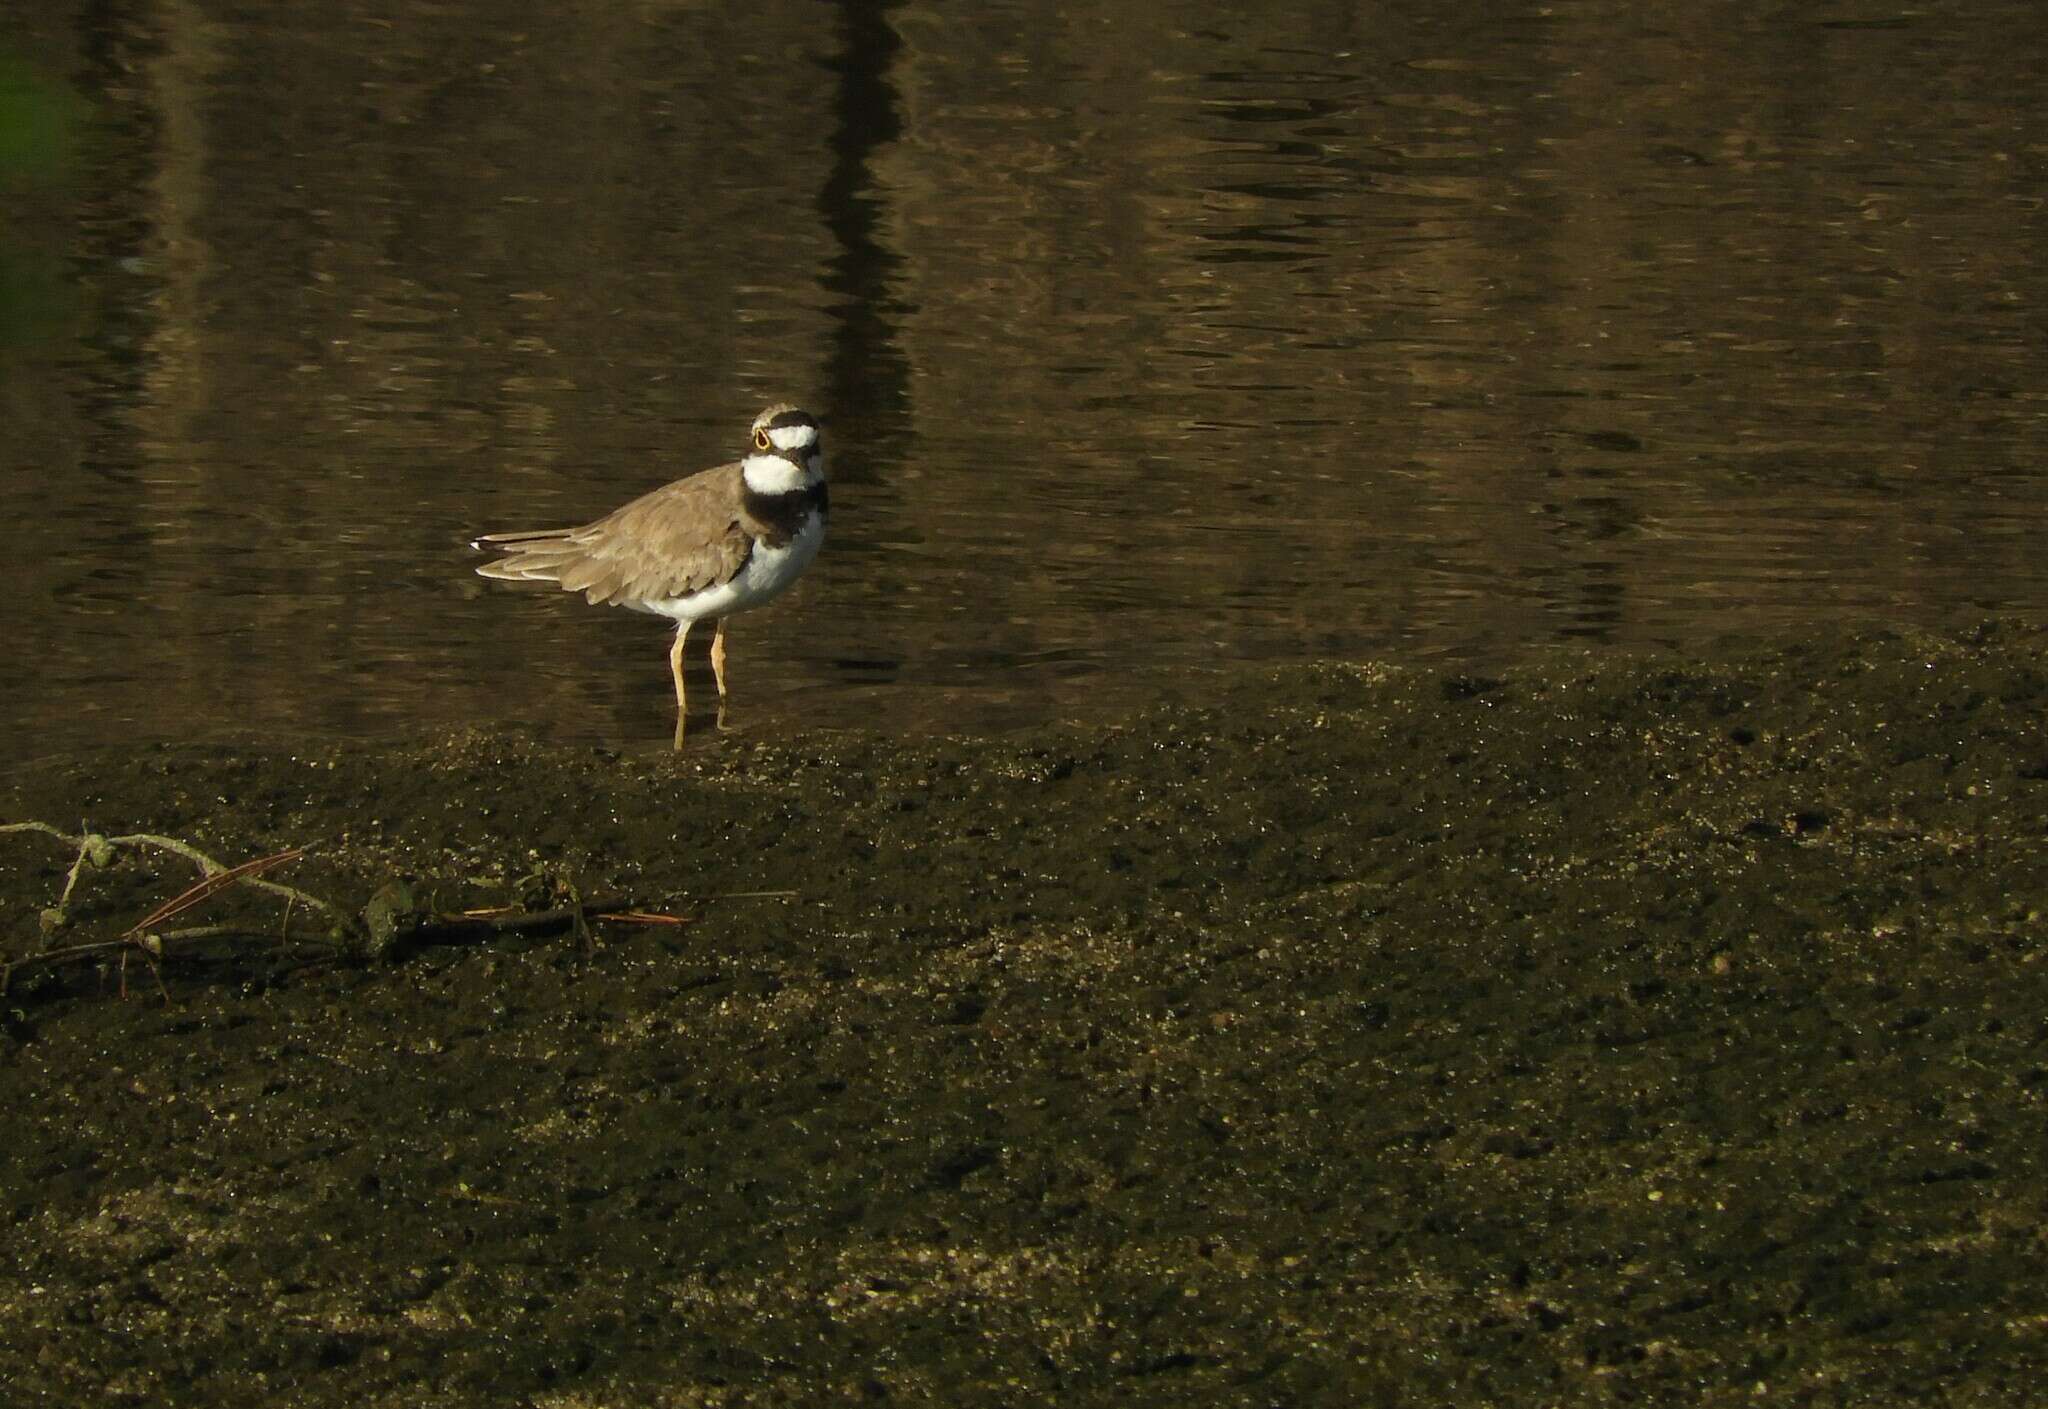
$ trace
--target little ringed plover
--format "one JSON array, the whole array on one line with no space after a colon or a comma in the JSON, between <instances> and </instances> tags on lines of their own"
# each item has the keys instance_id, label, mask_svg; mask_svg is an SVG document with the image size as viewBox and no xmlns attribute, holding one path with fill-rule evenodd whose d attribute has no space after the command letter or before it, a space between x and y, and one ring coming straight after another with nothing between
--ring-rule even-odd
<instances>
[{"instance_id":1,"label":"little ringed plover","mask_svg":"<svg viewBox=\"0 0 2048 1409\"><path fill-rule=\"evenodd\" d=\"M670 618L678 625L669 657L678 711L673 747L682 749L685 731L684 645L692 623L710 616L718 619L710 656L719 694L719 724L723 727L726 701L725 617L761 605L786 590L814 559L824 538L828 492L818 422L810 413L786 403L767 407L752 423L750 446L743 458L664 485L581 527L482 535L471 546L505 555L476 569L481 575L497 579L550 581L585 594L591 604L612 604Z\"/></svg>"}]
</instances>

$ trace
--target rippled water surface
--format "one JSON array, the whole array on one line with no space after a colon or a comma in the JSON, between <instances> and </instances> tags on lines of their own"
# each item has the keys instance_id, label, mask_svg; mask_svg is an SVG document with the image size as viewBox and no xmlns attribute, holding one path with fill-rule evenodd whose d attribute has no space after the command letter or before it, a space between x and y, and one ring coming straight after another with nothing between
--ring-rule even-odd
<instances>
[{"instance_id":1,"label":"rippled water surface","mask_svg":"<svg viewBox=\"0 0 2048 1409\"><path fill-rule=\"evenodd\" d=\"M790 396L823 413L836 460L831 542L796 593L732 627L735 716L757 738L808 725L964 730L1127 709L1217 662L1334 658L1504 660L1556 642L1699 649L1717 635L1817 621L1927 623L2047 612L2048 31L2029 4L1858 8L1680 3L1295 5L1257 18L1220 4L910 6L310 2L282 12L203 0L52 5L0 22L0 509L14 529L0 611L13 668L0 715L18 750L127 739L401 737L476 722L659 748L671 711L661 622L475 579L474 532L584 520L661 481L733 456L761 404Z\"/></svg>"}]
</instances>

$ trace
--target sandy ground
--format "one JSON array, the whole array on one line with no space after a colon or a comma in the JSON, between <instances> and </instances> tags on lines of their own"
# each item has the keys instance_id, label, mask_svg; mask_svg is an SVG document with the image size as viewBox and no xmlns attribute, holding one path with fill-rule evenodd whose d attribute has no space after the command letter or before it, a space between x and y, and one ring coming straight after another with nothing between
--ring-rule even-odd
<instances>
[{"instance_id":1,"label":"sandy ground","mask_svg":"<svg viewBox=\"0 0 2048 1409\"><path fill-rule=\"evenodd\" d=\"M406 749L112 753L18 765L0 790L0 819L179 837L230 863L303 844L310 854L272 876L355 913L394 879L399 943L372 959L324 943L319 916L236 889L172 923L230 925L224 938L168 942L159 980L141 958L47 965L50 946L108 941L193 876L176 858L132 850L81 875L60 927L43 933L75 853L41 834L0 835L0 949L19 962L0 1012L0 1399L9 1404L653 1406L731 1404L2040 1404L2048 1353L2048 634L1991 626L1965 637L1879 633L1731 646L1712 659L1569 657L1494 679L1323 665L1230 682L1118 725L976 740L716 739L682 756L620 756L479 734ZM482 936L408 930L422 913L614 896L694 923Z\"/></svg>"}]
</instances>

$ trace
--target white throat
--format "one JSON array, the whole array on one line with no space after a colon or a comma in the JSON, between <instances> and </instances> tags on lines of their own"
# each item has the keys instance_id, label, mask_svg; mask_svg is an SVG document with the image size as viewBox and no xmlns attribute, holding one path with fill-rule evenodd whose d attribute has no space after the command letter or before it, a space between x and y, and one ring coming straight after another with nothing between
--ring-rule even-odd
<instances>
[{"instance_id":1,"label":"white throat","mask_svg":"<svg viewBox=\"0 0 2048 1409\"><path fill-rule=\"evenodd\" d=\"M801 467L777 455L767 454L749 454L742 463L742 472L746 487L755 494L776 495L805 489L817 481L819 460L814 451L809 458L809 468Z\"/></svg>"}]
</instances>

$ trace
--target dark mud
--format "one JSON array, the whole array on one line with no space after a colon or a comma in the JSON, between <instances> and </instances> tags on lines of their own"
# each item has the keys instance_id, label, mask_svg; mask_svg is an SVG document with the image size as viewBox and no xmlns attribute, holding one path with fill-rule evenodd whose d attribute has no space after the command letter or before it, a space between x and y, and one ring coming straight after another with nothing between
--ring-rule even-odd
<instances>
[{"instance_id":1,"label":"dark mud","mask_svg":"<svg viewBox=\"0 0 2048 1409\"><path fill-rule=\"evenodd\" d=\"M727 740L681 758L616 756L474 736L397 754L164 752L30 765L0 797L0 816L177 834L228 860L314 843L280 879L358 906L394 875L434 910L543 896L556 883L698 917L693 926L429 945L377 963L338 962L297 941L171 955L162 977L80 969L17 976L0 1038L0 1362L9 1404L399 1405L1644 1403L2039 1404L2048 1353L2048 635L2011 626L1940 638L1881 634L1730 649L1721 659L1567 660L1494 679L1320 666L1226 686L1124 725L979 741ZM1 944L28 954L73 858L45 838L0 836ZM189 877L162 862L128 861L82 878L65 936L113 935ZM205 912L275 929L276 905L224 896Z\"/></svg>"}]
</instances>

